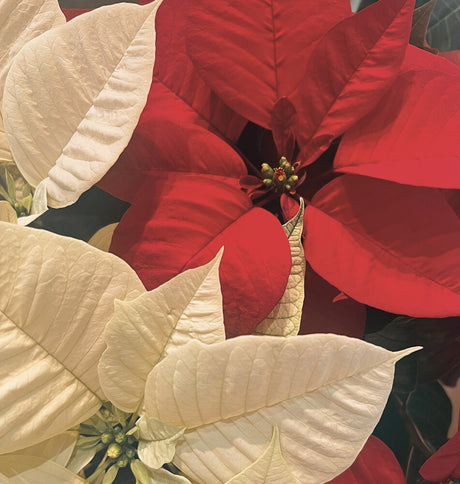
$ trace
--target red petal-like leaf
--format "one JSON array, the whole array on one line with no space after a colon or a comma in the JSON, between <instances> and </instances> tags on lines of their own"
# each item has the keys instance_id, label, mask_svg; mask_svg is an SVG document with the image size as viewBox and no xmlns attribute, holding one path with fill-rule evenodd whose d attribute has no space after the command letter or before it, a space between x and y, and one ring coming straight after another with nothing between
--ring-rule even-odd
<instances>
[{"instance_id":1,"label":"red petal-like leaf","mask_svg":"<svg viewBox=\"0 0 460 484\"><path fill-rule=\"evenodd\" d=\"M227 106L221 100L202 79L187 54L185 42L187 30L186 23L186 15L196 0L167 0L160 6L156 18L156 59L153 77L163 84L191 107L215 129L229 139L236 140L240 134L247 120L238 115Z\"/></svg>"},{"instance_id":2,"label":"red petal-like leaf","mask_svg":"<svg viewBox=\"0 0 460 484\"><path fill-rule=\"evenodd\" d=\"M392 451L381 441L375 437L371 436L356 459L352 466L339 476L332 480L329 484L405 484L406 481L402 470Z\"/></svg>"},{"instance_id":3,"label":"red petal-like leaf","mask_svg":"<svg viewBox=\"0 0 460 484\"><path fill-rule=\"evenodd\" d=\"M306 257L316 272L349 296L361 302L390 312L421 317L442 317L460 314L460 221L447 201L443 190L409 186L356 175L344 175L332 181L319 192L306 209L305 216L307 234L304 245Z\"/></svg>"},{"instance_id":4,"label":"red petal-like leaf","mask_svg":"<svg viewBox=\"0 0 460 484\"><path fill-rule=\"evenodd\" d=\"M117 197L130 202L136 197L147 176L159 171L176 172L178 177L182 173L199 173L238 178L246 174L246 168L240 157L227 143L207 129L209 125L190 107L160 82L153 81L146 106L130 142L117 162L97 185Z\"/></svg>"},{"instance_id":5,"label":"red petal-like leaf","mask_svg":"<svg viewBox=\"0 0 460 484\"><path fill-rule=\"evenodd\" d=\"M111 193L132 203L116 230L112 240L111 251L126 260L135 270L148 288L154 288L185 269L203 264L211 259L221 246L226 246L221 268L225 322L228 336L252 332L256 326L271 310L284 292L290 268L290 248L280 224L270 213L260 209L253 209L249 199L240 189L239 177L246 174L246 168L238 154L221 138L209 131L207 122L162 83L154 80L149 97L149 101L131 141L119 160L98 185Z\"/></svg>"},{"instance_id":6,"label":"red petal-like leaf","mask_svg":"<svg viewBox=\"0 0 460 484\"><path fill-rule=\"evenodd\" d=\"M434 55L412 47L408 52L408 62L403 64L402 72L388 93L371 113L361 120L343 136L334 163L335 170L365 175L408 184L445 188L460 188L460 151L458 141L458 134L460 127L460 76L457 69L446 61Z\"/></svg>"},{"instance_id":7,"label":"red petal-like leaf","mask_svg":"<svg viewBox=\"0 0 460 484\"><path fill-rule=\"evenodd\" d=\"M298 334L325 333L333 333L358 338L362 338L364 333L366 320L366 310L365 306L350 298L345 296L341 297L340 291L314 272L310 265L307 262L305 281L305 296L300 330Z\"/></svg>"},{"instance_id":8,"label":"red petal-like leaf","mask_svg":"<svg viewBox=\"0 0 460 484\"><path fill-rule=\"evenodd\" d=\"M351 14L350 3L346 0L292 0L288 2L277 0L232 1L228 0L194 0L187 27L187 48L201 75L229 106L242 115L255 123L270 129L272 109L278 98L291 94L305 73L306 63L314 44L334 25Z\"/></svg>"},{"instance_id":9,"label":"red petal-like leaf","mask_svg":"<svg viewBox=\"0 0 460 484\"><path fill-rule=\"evenodd\" d=\"M91 11L91 9L62 9L62 11L67 21L69 21L78 16L87 12Z\"/></svg>"},{"instance_id":10,"label":"red petal-like leaf","mask_svg":"<svg viewBox=\"0 0 460 484\"><path fill-rule=\"evenodd\" d=\"M148 289L156 287L182 271L208 262L217 252L221 246L225 247L220 273L224 305L224 315L227 337L252 333L256 326L273 308L284 292L291 265L289 244L280 223L275 217L265 210L253 208L247 196L235 185L234 180L225 183L224 178L210 175L181 175L157 173L143 188L138 198L124 216L114 234L111 251L125 260L132 266Z\"/></svg>"},{"instance_id":11,"label":"red petal-like leaf","mask_svg":"<svg viewBox=\"0 0 460 484\"><path fill-rule=\"evenodd\" d=\"M460 478L460 430L449 441L439 448L437 452L424 463L419 472L424 479L435 482L447 480L449 478Z\"/></svg>"},{"instance_id":12,"label":"red petal-like leaf","mask_svg":"<svg viewBox=\"0 0 460 484\"><path fill-rule=\"evenodd\" d=\"M313 162L330 144L337 137L373 108L394 81L403 60L409 37L414 0L382 0L344 20L326 34L316 47L310 58L305 76L291 99L297 110L299 122L296 132L301 152L299 159L305 164Z\"/></svg>"}]
</instances>

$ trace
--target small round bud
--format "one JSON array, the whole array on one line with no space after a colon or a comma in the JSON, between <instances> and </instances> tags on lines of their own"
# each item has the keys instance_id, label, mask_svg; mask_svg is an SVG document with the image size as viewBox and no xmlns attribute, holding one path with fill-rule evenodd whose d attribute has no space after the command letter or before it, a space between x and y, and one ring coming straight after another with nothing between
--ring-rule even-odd
<instances>
[{"instance_id":1,"label":"small round bud","mask_svg":"<svg viewBox=\"0 0 460 484\"><path fill-rule=\"evenodd\" d=\"M114 437L115 442L119 444L123 444L126 440L127 438L125 432L119 431L121 432L116 433Z\"/></svg>"},{"instance_id":2,"label":"small round bud","mask_svg":"<svg viewBox=\"0 0 460 484\"><path fill-rule=\"evenodd\" d=\"M130 459L134 458L136 454L136 450L134 448L130 447L128 447L125 451L125 455Z\"/></svg>"},{"instance_id":3,"label":"small round bud","mask_svg":"<svg viewBox=\"0 0 460 484\"><path fill-rule=\"evenodd\" d=\"M128 434L127 439L128 444L135 444L133 443L137 442L137 440L135 436L133 435L129 435Z\"/></svg>"},{"instance_id":4,"label":"small round bud","mask_svg":"<svg viewBox=\"0 0 460 484\"><path fill-rule=\"evenodd\" d=\"M111 443L113 441L114 437L112 433L110 432L106 432L101 435L101 442L106 445Z\"/></svg>"},{"instance_id":5,"label":"small round bud","mask_svg":"<svg viewBox=\"0 0 460 484\"><path fill-rule=\"evenodd\" d=\"M273 185L273 180L267 178L263 180L263 183L267 186L269 187Z\"/></svg>"},{"instance_id":6,"label":"small round bud","mask_svg":"<svg viewBox=\"0 0 460 484\"><path fill-rule=\"evenodd\" d=\"M121 467L126 467L129 463L129 458L125 455L124 454L118 458L116 463L118 467L123 468Z\"/></svg>"},{"instance_id":7,"label":"small round bud","mask_svg":"<svg viewBox=\"0 0 460 484\"><path fill-rule=\"evenodd\" d=\"M107 456L110 458L116 459L119 458L122 453L122 447L117 443L114 442L110 444L107 449Z\"/></svg>"},{"instance_id":8,"label":"small round bud","mask_svg":"<svg viewBox=\"0 0 460 484\"><path fill-rule=\"evenodd\" d=\"M288 183L292 184L292 185L296 183L298 181L298 177L297 175L293 175L288 178Z\"/></svg>"},{"instance_id":9,"label":"small round bud","mask_svg":"<svg viewBox=\"0 0 460 484\"><path fill-rule=\"evenodd\" d=\"M265 177L270 178L273 174L273 169L267 163L263 163L262 166L262 170L261 168L262 173Z\"/></svg>"}]
</instances>

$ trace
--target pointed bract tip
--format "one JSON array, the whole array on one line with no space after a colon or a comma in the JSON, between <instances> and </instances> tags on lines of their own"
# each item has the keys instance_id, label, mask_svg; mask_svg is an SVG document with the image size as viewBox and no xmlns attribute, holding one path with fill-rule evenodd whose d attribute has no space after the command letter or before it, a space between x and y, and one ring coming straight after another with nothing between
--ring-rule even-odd
<instances>
[{"instance_id":1,"label":"pointed bract tip","mask_svg":"<svg viewBox=\"0 0 460 484\"><path fill-rule=\"evenodd\" d=\"M415 347L406 348L406 349L395 352L393 352L393 361L396 362L405 357L415 352L423 349L423 347L421 346L413 346Z\"/></svg>"}]
</instances>

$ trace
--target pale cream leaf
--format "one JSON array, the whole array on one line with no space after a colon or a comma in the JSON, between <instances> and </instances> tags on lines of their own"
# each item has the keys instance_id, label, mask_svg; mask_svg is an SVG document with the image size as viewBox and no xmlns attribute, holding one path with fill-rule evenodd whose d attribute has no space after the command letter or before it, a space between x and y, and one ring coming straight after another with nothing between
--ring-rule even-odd
<instances>
[{"instance_id":1,"label":"pale cream leaf","mask_svg":"<svg viewBox=\"0 0 460 484\"><path fill-rule=\"evenodd\" d=\"M177 475L170 472L164 469L160 468L161 469L149 470L149 484L193 484L186 477Z\"/></svg>"},{"instance_id":2,"label":"pale cream leaf","mask_svg":"<svg viewBox=\"0 0 460 484\"><path fill-rule=\"evenodd\" d=\"M146 379L153 367L169 353L193 340L199 340L206 344L212 344L225 339L225 331L223 322L222 301L219 278L219 265L223 250L222 248L215 258L206 265L185 271L156 289L145 293L131 301L116 301L114 314L107 326L104 335L107 346L99 364L99 373L101 384L106 395L117 407L127 412L135 411L142 401Z\"/></svg>"},{"instance_id":3,"label":"pale cream leaf","mask_svg":"<svg viewBox=\"0 0 460 484\"><path fill-rule=\"evenodd\" d=\"M298 334L300 326L304 299L304 294L305 272L306 264L302 241L303 218L304 212L304 202L301 197L299 210L297 214L282 226L288 238L291 252L292 262L291 270L288 280L285 292L280 300L271 312L257 327L255 331L256 334L264 334L276 336L293 336Z\"/></svg>"},{"instance_id":4,"label":"pale cream leaf","mask_svg":"<svg viewBox=\"0 0 460 484\"><path fill-rule=\"evenodd\" d=\"M98 8L54 29L27 43L14 60L6 79L2 113L9 144L14 159L25 178L33 187L44 179L47 189L49 206L57 208L71 204L106 173L128 143L146 101L151 81L155 54L155 13L161 2L157 1L144 6L122 3Z\"/></svg>"},{"instance_id":5,"label":"pale cream leaf","mask_svg":"<svg viewBox=\"0 0 460 484\"><path fill-rule=\"evenodd\" d=\"M17 223L17 216L16 212L10 204L10 203L4 200L0 200L0 221L7 222L15 224Z\"/></svg>"},{"instance_id":6,"label":"pale cream leaf","mask_svg":"<svg viewBox=\"0 0 460 484\"><path fill-rule=\"evenodd\" d=\"M267 448L257 460L239 474L229 480L226 484L301 484L292 475L287 466L282 454L279 439L279 431L277 425L274 426L272 438Z\"/></svg>"},{"instance_id":7,"label":"pale cream leaf","mask_svg":"<svg viewBox=\"0 0 460 484\"><path fill-rule=\"evenodd\" d=\"M79 484L85 483L86 481L69 470L53 461L35 456L18 454L12 454L0 455L0 473L6 477L6 484Z\"/></svg>"},{"instance_id":8,"label":"pale cream leaf","mask_svg":"<svg viewBox=\"0 0 460 484\"><path fill-rule=\"evenodd\" d=\"M182 436L186 427L179 428L175 426L168 424L143 416L137 423L140 437L138 449L139 458L151 469L159 469L163 464L171 462L174 456L176 443Z\"/></svg>"},{"instance_id":9,"label":"pale cream leaf","mask_svg":"<svg viewBox=\"0 0 460 484\"><path fill-rule=\"evenodd\" d=\"M103 251L108 252L110 247L114 231L118 225L118 223L114 223L103 227L94 234L88 242L91 245Z\"/></svg>"},{"instance_id":10,"label":"pale cream leaf","mask_svg":"<svg viewBox=\"0 0 460 484\"><path fill-rule=\"evenodd\" d=\"M195 482L210 484L226 482L252 464L261 455L271 437L274 424L279 427L281 451L291 473L299 481L313 484L327 482L351 465L379 420L392 386L395 362L415 349L394 353L360 340L332 334L315 334L290 338L267 336L243 336L212 345L193 342L169 355L152 370L146 384L145 401L146 415L177 426L187 426L187 430L176 448L174 463Z\"/></svg>"},{"instance_id":11,"label":"pale cream leaf","mask_svg":"<svg viewBox=\"0 0 460 484\"><path fill-rule=\"evenodd\" d=\"M116 257L93 248L84 242L43 231L0 222L0 333L0 394L2 398L0 408L0 453L13 452L40 442L65 431L90 417L98 410L104 396L97 376L97 364L105 346L102 335L105 325L112 315L114 299L133 299L146 290L134 272L126 263Z\"/></svg>"}]
</instances>

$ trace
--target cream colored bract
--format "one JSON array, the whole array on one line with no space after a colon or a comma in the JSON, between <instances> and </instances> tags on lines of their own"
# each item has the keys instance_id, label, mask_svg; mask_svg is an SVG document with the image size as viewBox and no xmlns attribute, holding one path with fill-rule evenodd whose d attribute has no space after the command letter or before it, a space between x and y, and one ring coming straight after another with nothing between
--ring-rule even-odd
<instances>
[{"instance_id":1,"label":"cream colored bract","mask_svg":"<svg viewBox=\"0 0 460 484\"><path fill-rule=\"evenodd\" d=\"M0 38L6 37L3 55L0 49L0 98L3 102L1 110L6 138L0 129L0 157L10 159L9 152L26 180L34 187L41 183L46 186L48 205L58 209L76 201L80 195L100 179L116 161L130 139L146 101L151 82L155 55L155 15L161 1L142 6L130 4L118 4L97 9L66 23L56 0L41 1L23 0L19 3L5 0L0 5L0 15L6 9L6 22L2 27ZM29 22L32 26L30 34L21 34Z\"/></svg>"}]
</instances>

